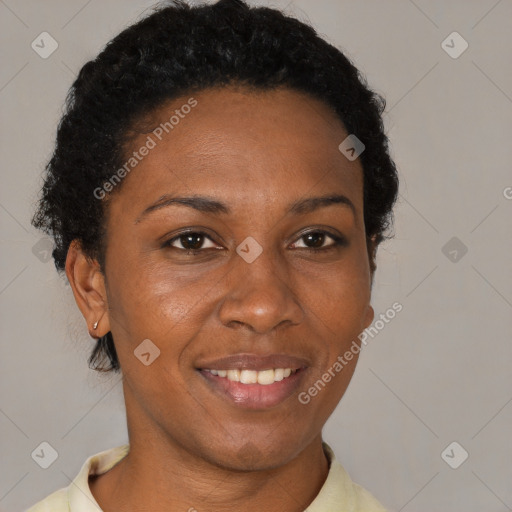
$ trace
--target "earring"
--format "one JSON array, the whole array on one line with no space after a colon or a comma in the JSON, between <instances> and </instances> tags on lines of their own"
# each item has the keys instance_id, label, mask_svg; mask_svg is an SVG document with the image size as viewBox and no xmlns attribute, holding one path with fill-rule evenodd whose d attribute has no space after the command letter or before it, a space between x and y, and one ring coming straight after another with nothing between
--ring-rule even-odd
<instances>
[{"instance_id":1,"label":"earring","mask_svg":"<svg viewBox=\"0 0 512 512\"><path fill-rule=\"evenodd\" d=\"M98 321L96 321L93 325L93 330L96 330L98 325Z\"/></svg>"}]
</instances>

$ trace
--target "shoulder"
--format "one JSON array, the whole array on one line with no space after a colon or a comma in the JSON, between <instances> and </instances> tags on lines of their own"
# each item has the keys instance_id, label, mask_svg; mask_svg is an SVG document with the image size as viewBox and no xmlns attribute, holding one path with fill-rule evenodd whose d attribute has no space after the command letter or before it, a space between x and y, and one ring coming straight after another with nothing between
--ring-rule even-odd
<instances>
[{"instance_id":1,"label":"shoulder","mask_svg":"<svg viewBox=\"0 0 512 512\"><path fill-rule=\"evenodd\" d=\"M365 489L359 485L353 482L353 486L355 498L355 511L368 512L388 512L388 510L370 493Z\"/></svg>"},{"instance_id":2,"label":"shoulder","mask_svg":"<svg viewBox=\"0 0 512 512\"><path fill-rule=\"evenodd\" d=\"M336 458L334 453L328 444L324 442L323 445L326 456L329 461L329 472L326 480L318 495L305 512L342 512L388 512L386 508L369 492L361 486L353 482L347 472Z\"/></svg>"},{"instance_id":3,"label":"shoulder","mask_svg":"<svg viewBox=\"0 0 512 512\"><path fill-rule=\"evenodd\" d=\"M89 476L103 474L109 470L123 458L125 457L129 450L129 445L127 444L106 450L91 456L86 460L78 474L68 487L57 490L23 512L90 512L93 510L97 512L102 512L96 501L91 493L89 485Z\"/></svg>"},{"instance_id":4,"label":"shoulder","mask_svg":"<svg viewBox=\"0 0 512 512\"><path fill-rule=\"evenodd\" d=\"M54 492L25 511L26 512L69 512L69 509L67 493L67 488L63 488Z\"/></svg>"}]
</instances>

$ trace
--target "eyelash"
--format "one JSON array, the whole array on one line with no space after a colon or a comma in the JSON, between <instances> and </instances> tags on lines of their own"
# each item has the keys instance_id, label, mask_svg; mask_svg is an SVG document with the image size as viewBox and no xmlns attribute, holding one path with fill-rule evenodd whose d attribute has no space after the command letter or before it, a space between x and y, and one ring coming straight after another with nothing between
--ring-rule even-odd
<instances>
[{"instance_id":1,"label":"eyelash","mask_svg":"<svg viewBox=\"0 0 512 512\"><path fill-rule=\"evenodd\" d=\"M347 245L347 241L343 238L321 229L304 232L297 240L298 241L310 234L324 234L330 238L335 242L327 246L318 248L310 247L303 247L299 248L302 249L314 252L324 252L342 247ZM212 242L215 243L209 235L202 231L186 231L177 235L162 244L162 248L168 248L175 249L184 254L185 255L197 255L208 250L206 249L182 249L172 246L172 243L179 239L183 236L192 234L193 235L200 235L208 239Z\"/></svg>"}]
</instances>

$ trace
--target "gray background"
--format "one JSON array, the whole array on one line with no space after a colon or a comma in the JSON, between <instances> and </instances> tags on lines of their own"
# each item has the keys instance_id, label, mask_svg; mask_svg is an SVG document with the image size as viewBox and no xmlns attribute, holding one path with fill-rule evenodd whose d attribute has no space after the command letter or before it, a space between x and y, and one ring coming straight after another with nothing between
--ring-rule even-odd
<instances>
[{"instance_id":1,"label":"gray background","mask_svg":"<svg viewBox=\"0 0 512 512\"><path fill-rule=\"evenodd\" d=\"M373 88L387 97L386 124L401 179L401 195L396 211L395 239L380 246L373 301L377 316L398 300L404 308L365 348L345 398L325 426L324 435L353 479L371 491L387 506L398 511L436 511L494 512L512 510L512 481L510 429L512 422L511 334L512 322L511 220L512 206L512 146L511 1L341 0L251 2L277 6L314 25L317 31L348 54L365 74ZM127 442L120 375L102 377L89 370L86 363L92 344L68 286L59 279L51 261L46 261L45 242L29 223L40 181L40 174L49 156L65 94L80 67L97 53L110 38L154 4L149 0L0 1L2 60L0 83L2 161L0 203L2 262L0 274L1 389L0 394L0 510L18 511L70 482L90 454ZM41 469L30 455L45 440L58 451L58 459L47 469ZM469 453L469 458L455 470L440 457L444 449L455 440ZM31 42L45 30L60 44L52 55L44 60L31 47ZM451 58L440 44L455 30L470 44L458 58ZM462 48L459 41L447 39L454 52ZM453 462L460 458L460 447L449 453ZM457 245L442 249L455 236Z\"/></svg>"}]
</instances>

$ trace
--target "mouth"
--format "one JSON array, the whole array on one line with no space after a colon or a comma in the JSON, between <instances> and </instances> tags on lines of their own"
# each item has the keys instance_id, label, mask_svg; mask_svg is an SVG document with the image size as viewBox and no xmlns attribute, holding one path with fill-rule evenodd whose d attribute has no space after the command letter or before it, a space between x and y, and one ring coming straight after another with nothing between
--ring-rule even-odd
<instances>
[{"instance_id":1,"label":"mouth","mask_svg":"<svg viewBox=\"0 0 512 512\"><path fill-rule=\"evenodd\" d=\"M271 356L263 357L247 355L238 355L203 364L196 369L201 376L209 391L213 393L233 406L251 409L268 409L279 405L295 393L303 380L308 368L305 360L288 356Z\"/></svg>"},{"instance_id":2,"label":"mouth","mask_svg":"<svg viewBox=\"0 0 512 512\"><path fill-rule=\"evenodd\" d=\"M277 368L258 371L245 369L243 370L235 369L225 370L205 369L204 371L209 372L213 375L226 379L233 382L239 382L245 385L253 384L266 385L270 385L276 382L282 381L301 369L283 368Z\"/></svg>"}]
</instances>

